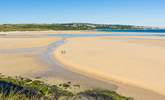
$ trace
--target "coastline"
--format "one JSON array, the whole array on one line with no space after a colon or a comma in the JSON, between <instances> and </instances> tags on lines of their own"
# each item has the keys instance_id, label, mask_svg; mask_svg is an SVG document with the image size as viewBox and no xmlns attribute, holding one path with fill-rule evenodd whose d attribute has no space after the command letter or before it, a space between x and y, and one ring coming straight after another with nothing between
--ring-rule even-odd
<instances>
[{"instance_id":1,"label":"coastline","mask_svg":"<svg viewBox=\"0 0 165 100\"><path fill-rule=\"evenodd\" d=\"M28 73L27 71L23 72L19 70L17 70L17 72L11 72L14 73L19 74L18 72L22 72L21 76L22 75L31 76L29 75L41 76L45 76L49 82L53 77L52 82L56 79L61 76L62 77L71 80L69 81L79 80L80 78L80 81L75 83L83 83L83 85L89 85L89 87L95 85L95 87L99 86L97 87L108 89L114 89L114 91L121 93L122 95L129 96L134 96L136 100L149 100L147 99L154 100L164 100L164 96L148 90L131 85L122 82L112 78L113 77L105 78L102 74L100 75L96 73L97 74L91 74L90 71L87 74L86 71L83 72L83 69L77 70L72 66L67 65L65 60L63 63L64 59L60 61L57 57L54 56L52 51L52 50L56 50L53 52L58 52L60 48L66 45L67 45L70 40L67 39L68 42L65 43L56 48L51 50L51 52L47 51L48 45L52 46L53 49L55 45L54 45L50 43L54 43L57 39L58 42L59 38L51 39L48 37L45 42L41 39L46 36L48 35L46 34L51 34L48 32L38 33L36 34L36 32L32 33L28 32L27 33L25 32L25 35L29 38L24 37L22 33L10 33L6 32L11 36L10 39L18 40L14 42L11 41L13 40L8 41L8 46L2 46L7 49L11 49L12 53L16 52L13 52L13 49L19 49L15 51L17 51L21 48L23 49L18 53L22 55L20 57L34 58L31 60L34 62L28 62L27 58L26 60L25 58L25 64L27 64L27 69L32 63L39 64L36 66L32 65L32 68L36 68L34 74ZM96 37L96 39L100 39L100 38L104 40L104 42L100 42L104 44L107 42L112 39L111 43L112 42L120 41L123 42L128 37ZM140 37L134 36L129 38L137 40L132 42L136 43L139 38L143 40L143 37ZM156 42L157 43L153 45L161 46L165 42ZM11 66L11 63L15 61L15 59L11 58L14 59L8 62ZM82 40L82 37L77 39L83 41L80 42L82 43L87 40ZM44 54L47 53L50 55L47 55L42 58L42 54ZM88 34L89 30L88 32L81 31L80 34L84 33ZM27 44L28 40L23 42L24 38L25 38L30 41ZM53 60L54 62L52 63L48 62L48 60ZM23 36L22 41L19 37L19 35ZM93 39L89 38L85 38L90 41ZM52 58L47 58L47 56L53 56ZM98 32L94 32L93 34L99 34ZM60 34L65 31L60 31L59 35ZM54 33L50 33L52 34L59 34L56 32ZM150 37L145 37L146 39L150 39ZM152 46L155 42L149 41L153 43L151 44ZM18 60L16 62L18 63L22 60ZM16 44L20 44L22 45L17 45L17 47L15 46ZM44 50L40 50L42 46ZM17 53L15 57L19 57ZM71 31L70 30L67 34L71 33ZM75 41L74 41L73 43L79 43ZM41 71L37 70L39 69L43 69ZM16 34L16 37L12 38L11 37L15 36ZM75 39L73 38L69 38L73 40ZM111 33L106 32L110 35ZM29 45L32 43L34 45ZM36 41L41 41L39 42L35 42ZM141 99L140 95L141 96L143 97ZM32 40L36 40L33 42ZM7 42L4 44L2 45L5 45ZM33 51L35 52L31 52L31 50ZM18 68L18 64L16 67ZM99 43L100 41L96 42ZM77 34L76 31L75 34ZM0 37L3 38L3 36ZM5 41L1 42L4 43L4 42ZM88 41L87 41L87 42L91 43ZM46 66L48 67L43 67ZM30 72L32 71L31 69ZM116 90L117 87L117 91Z\"/></svg>"},{"instance_id":2,"label":"coastline","mask_svg":"<svg viewBox=\"0 0 165 100\"><path fill-rule=\"evenodd\" d=\"M58 30L60 31L56 30L58 31L51 30L49 31L12 31L4 32L0 32L0 35L10 34L13 35L19 34L26 35L34 35L41 34L39 35L53 34L65 34L63 33L68 34L85 34L83 33L90 34L109 34L112 32L101 32L94 30L74 30L76 31L72 30Z\"/></svg>"}]
</instances>

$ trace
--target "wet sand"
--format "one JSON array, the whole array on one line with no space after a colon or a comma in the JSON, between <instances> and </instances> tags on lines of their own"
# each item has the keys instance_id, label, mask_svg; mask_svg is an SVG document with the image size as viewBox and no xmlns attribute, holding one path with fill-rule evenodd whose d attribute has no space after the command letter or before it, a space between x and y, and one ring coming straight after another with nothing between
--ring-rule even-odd
<instances>
[{"instance_id":1,"label":"wet sand","mask_svg":"<svg viewBox=\"0 0 165 100\"><path fill-rule=\"evenodd\" d=\"M107 57L107 54L115 58L115 57L105 51L106 50L111 51L112 48L110 49L104 45L110 45L105 42L115 43L117 41L123 42L118 44L112 44L117 45L125 43L125 37L108 37L86 38L75 38L65 39L53 37L48 36L48 34L62 34L66 32L68 34L73 32L71 31L59 31L50 33L50 32L12 32L0 33L0 64L1 64L0 69L0 73L11 76L36 77L40 77L44 78L48 82L53 83L59 81L71 81L75 84L79 84L83 87L92 88L90 87L108 89L112 90L117 91L122 94L127 96L131 96L135 97L135 100L164 100L165 97L154 92L141 88L137 87L134 85L126 84L129 82L123 82L119 80L115 77L115 78L107 76L108 78L103 75L100 76L99 74L91 73L97 68L96 72L100 69L100 72L104 71L110 75L110 74L115 75L115 73L109 73L109 67L107 69L108 71L105 71L107 61L110 62L111 58L107 60L103 57ZM163 41L158 39L156 42L151 39L147 40L143 40L144 37L131 37L131 43L136 44L140 44L145 46L149 46L147 45L158 47L162 49L162 45L164 45ZM91 56L94 56L99 66L93 69L88 69L88 71L79 68L82 68L83 60L86 65L91 60L92 60ZM61 50L67 50L65 55L61 55ZM111 71L115 72L118 68L115 69L110 67ZM90 67L85 65L84 68L96 67L91 65ZM85 32L81 31L79 32L88 34L90 31ZM142 39L141 44L136 38ZM143 41L152 41L152 43L148 43ZM101 63L99 57L103 58ZM98 34L98 32L93 32L93 34ZM78 34L76 31L72 33ZM67 63L71 61L69 60L74 60L70 63ZM89 47L94 48L90 50ZM76 69L75 65L78 67L80 67ZM122 70L118 72L123 72L123 68ZM128 44L124 44L124 46L129 44L130 42ZM83 55L85 58L82 59ZM88 44L86 48L86 44ZM68 47L66 46L71 45ZM95 64L95 59L94 62Z\"/></svg>"},{"instance_id":2,"label":"wet sand","mask_svg":"<svg viewBox=\"0 0 165 100\"><path fill-rule=\"evenodd\" d=\"M24 35L21 33L14 33L16 34L6 32L5 35L1 35L0 38L0 47L1 45L0 52L0 73L4 74L8 76L19 76L33 78L37 77L41 77L45 81L51 84L53 84L57 82L61 82L65 81L66 82L70 81L73 83L77 84L81 84L84 88L88 88L100 86L103 88L107 88L107 87L113 90L116 90L117 86L113 84L111 84L94 79L87 77L77 73L75 73L64 68L63 65L57 62L53 55L54 50L59 46L63 44L65 40L61 38L51 37L48 36L48 34L42 35L44 34L30 34ZM88 83L89 79L92 82Z\"/></svg>"}]
</instances>

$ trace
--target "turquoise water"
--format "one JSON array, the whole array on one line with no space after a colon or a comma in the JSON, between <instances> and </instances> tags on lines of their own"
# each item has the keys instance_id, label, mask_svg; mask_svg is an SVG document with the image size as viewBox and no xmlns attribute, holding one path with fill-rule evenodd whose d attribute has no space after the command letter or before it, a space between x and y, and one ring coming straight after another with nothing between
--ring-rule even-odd
<instances>
[{"instance_id":1,"label":"turquoise water","mask_svg":"<svg viewBox=\"0 0 165 100\"><path fill-rule=\"evenodd\" d=\"M139 30L121 30L107 29L99 29L96 31L105 32L128 32L126 33L131 32L145 33L165 33L165 29L153 29Z\"/></svg>"}]
</instances>

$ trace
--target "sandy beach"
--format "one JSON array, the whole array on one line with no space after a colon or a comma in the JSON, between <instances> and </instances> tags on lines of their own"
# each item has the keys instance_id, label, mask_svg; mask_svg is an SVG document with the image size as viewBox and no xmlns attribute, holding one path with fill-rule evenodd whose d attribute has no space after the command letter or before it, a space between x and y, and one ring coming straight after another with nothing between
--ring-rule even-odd
<instances>
[{"instance_id":1,"label":"sandy beach","mask_svg":"<svg viewBox=\"0 0 165 100\"><path fill-rule=\"evenodd\" d=\"M65 31L60 30L58 31L51 30L53 31L49 30L51 31L18 31L4 32L0 32L0 35L6 35L4 34L13 35L18 35L16 34L20 35L21 34L23 36L28 36L33 35L33 36L38 35L42 36L40 35L54 34L110 34L107 32L100 32L102 31L98 32L97 32L93 30L85 30L87 31L82 30L76 31L77 30L73 31L72 30L70 31L67 30Z\"/></svg>"},{"instance_id":2,"label":"sandy beach","mask_svg":"<svg viewBox=\"0 0 165 100\"><path fill-rule=\"evenodd\" d=\"M1 0L0 3L0 82L0 100L18 100L29 100L33 99L38 100L165 100L165 12L165 0L82 0L9 0Z\"/></svg>"},{"instance_id":3,"label":"sandy beach","mask_svg":"<svg viewBox=\"0 0 165 100\"><path fill-rule=\"evenodd\" d=\"M165 88L164 83L165 85L164 76L165 76L164 72L165 68L164 69L165 64L164 61L165 57L162 55L165 55L165 39L160 39L156 37L141 37L136 36L132 37L108 37L86 38L73 38L67 39L67 43L59 47L54 53L55 57L69 69L82 74L106 81L107 82L111 80L116 81L114 82L120 83L120 82L125 84L132 85L146 89L162 95L165 95ZM142 96L141 100L148 100L149 98L143 98ZM123 93L127 95L129 95L132 93L127 92ZM123 90L119 88L118 92L124 92ZM150 99L154 100L159 98L155 97L157 98L150 98ZM61 53L62 50L66 52L65 54ZM163 100L163 98L160 98L160 100ZM137 94L133 94L131 95L135 95ZM128 91L130 90L125 90Z\"/></svg>"},{"instance_id":4,"label":"sandy beach","mask_svg":"<svg viewBox=\"0 0 165 100\"><path fill-rule=\"evenodd\" d=\"M16 37L12 38L12 37L7 38L1 37L0 40L0 73L11 76L21 76L27 74L27 75L31 73L37 73L48 70L49 69L43 66L47 66L42 63L42 62L38 56L44 49L44 47L53 42L60 39L56 38L32 38L34 37L28 38Z\"/></svg>"},{"instance_id":5,"label":"sandy beach","mask_svg":"<svg viewBox=\"0 0 165 100\"><path fill-rule=\"evenodd\" d=\"M165 96L164 77L165 74L163 73L165 64L164 62L165 48L165 39L158 37L131 36L124 36L100 37L68 38L64 39L59 37L52 37L47 35L54 34L89 34L90 31L48 31L41 32L37 31L38 32L0 32L0 73L11 76L35 77L39 76L51 83L55 81L71 81L76 84L79 84L83 86L109 89L116 91L121 94L126 96L130 96L135 98L135 100L164 100ZM95 32L93 30L91 34L100 34L100 32ZM105 34L113 34L108 32ZM65 53L61 53L61 51L65 51Z\"/></svg>"}]
</instances>

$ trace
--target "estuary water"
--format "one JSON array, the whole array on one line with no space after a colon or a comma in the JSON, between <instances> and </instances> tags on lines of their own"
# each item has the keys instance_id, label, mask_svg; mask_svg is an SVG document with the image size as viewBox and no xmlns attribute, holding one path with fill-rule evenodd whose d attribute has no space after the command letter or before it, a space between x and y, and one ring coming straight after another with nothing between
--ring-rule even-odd
<instances>
[{"instance_id":1,"label":"estuary water","mask_svg":"<svg viewBox=\"0 0 165 100\"><path fill-rule=\"evenodd\" d=\"M81 37L91 37L106 36L160 36L162 37L163 36L164 38L165 34L165 30L115 30L105 29L101 29L99 30L95 30L98 32L102 32L104 33L92 34L89 32L89 35L88 33L82 34L64 34L66 33L60 34L50 34L47 36L54 37L59 37L66 38ZM113 34L108 34L108 33L112 33Z\"/></svg>"}]
</instances>

